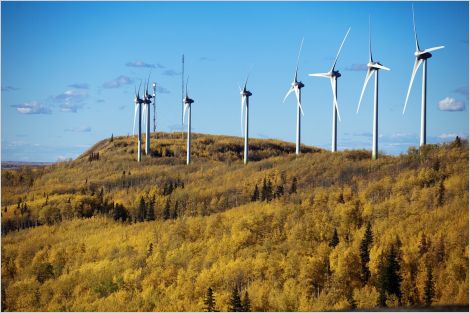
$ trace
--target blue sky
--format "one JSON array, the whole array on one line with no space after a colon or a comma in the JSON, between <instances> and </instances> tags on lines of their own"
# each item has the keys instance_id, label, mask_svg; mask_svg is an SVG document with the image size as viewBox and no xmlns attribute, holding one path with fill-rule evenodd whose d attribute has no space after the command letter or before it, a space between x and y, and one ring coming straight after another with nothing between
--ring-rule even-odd
<instances>
[{"instance_id":1,"label":"blue sky","mask_svg":"<svg viewBox=\"0 0 470 313\"><path fill-rule=\"evenodd\" d=\"M160 87L157 102L157 130L162 131L179 131L181 123L181 53L185 54L185 72L190 76L189 91L194 101L192 113L193 132L240 136L240 98L237 84L245 79L248 71L253 66L248 87L254 93L250 100L250 136L295 141L295 96L281 103L292 81L300 40L305 37L300 63L299 77L304 83L303 95L302 143L329 148L331 140L332 95L328 80L307 76L308 73L328 71L349 25L351 30L337 65L342 74L338 84L338 99L342 120L338 125L338 149L371 148L373 81L369 83L358 115L356 109L365 75L363 66L368 60L368 16L371 16L374 58L393 70L380 73L379 128L379 150L391 154L397 154L419 144L421 75L417 74L405 115L402 111L414 61L414 42L410 2L284 2L126 3L120 2L38 3L2 2L2 97L2 160L31 161L54 161L64 158L75 157L97 141L112 135L126 135L132 131L134 109L133 88L152 71L152 78ZM418 37L422 48L446 45L445 49L436 52L428 63L428 142L440 142L453 139L457 135L468 137L468 24L468 2L415 2Z\"/></svg>"}]
</instances>

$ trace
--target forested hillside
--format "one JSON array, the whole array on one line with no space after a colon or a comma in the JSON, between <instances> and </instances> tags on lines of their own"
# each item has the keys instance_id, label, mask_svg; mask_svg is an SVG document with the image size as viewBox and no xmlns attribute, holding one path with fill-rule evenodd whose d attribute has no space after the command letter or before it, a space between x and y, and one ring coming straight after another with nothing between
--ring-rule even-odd
<instances>
[{"instance_id":1,"label":"forested hillside","mask_svg":"<svg viewBox=\"0 0 470 313\"><path fill-rule=\"evenodd\" d=\"M468 304L468 143L459 139L444 145L428 145L419 150L411 148L408 153L397 157L383 156L372 162L368 151L347 151L332 153L313 147L302 147L303 155L294 156L295 145L273 140L250 140L251 163L242 164L243 143L241 138L196 134L193 138L194 164L185 166L185 143L180 134L157 133L152 144L153 155L143 157L143 163L136 163L136 137L116 137L103 140L75 160L42 167L2 170L2 309L10 311L189 311L211 310L226 311L310 311L403 306L410 307Z\"/></svg>"}]
</instances>

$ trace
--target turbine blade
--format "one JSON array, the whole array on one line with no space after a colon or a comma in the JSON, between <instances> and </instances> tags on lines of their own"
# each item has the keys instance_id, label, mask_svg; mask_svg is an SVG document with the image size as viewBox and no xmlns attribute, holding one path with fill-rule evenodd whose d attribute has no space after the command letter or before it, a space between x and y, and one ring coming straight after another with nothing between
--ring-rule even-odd
<instances>
[{"instance_id":1,"label":"turbine blade","mask_svg":"<svg viewBox=\"0 0 470 313\"><path fill-rule=\"evenodd\" d=\"M414 34L415 38L416 51L420 51L419 46L417 34L416 29L415 18L414 5L412 4L413 23Z\"/></svg>"},{"instance_id":2,"label":"turbine blade","mask_svg":"<svg viewBox=\"0 0 470 313\"><path fill-rule=\"evenodd\" d=\"M356 113L359 111L365 89L373 73L373 72L369 67L368 69L363 86L360 97Z\"/></svg>"},{"instance_id":3,"label":"turbine blade","mask_svg":"<svg viewBox=\"0 0 470 313\"><path fill-rule=\"evenodd\" d=\"M291 93L295 90L293 89L295 88L291 87L290 88L285 96L283 100L283 104L285 102L287 98L290 94Z\"/></svg>"},{"instance_id":4,"label":"turbine blade","mask_svg":"<svg viewBox=\"0 0 470 313\"><path fill-rule=\"evenodd\" d=\"M136 103L135 108L134 120L133 127L133 137L135 133L135 129L136 119L138 109L138 105Z\"/></svg>"},{"instance_id":5,"label":"turbine blade","mask_svg":"<svg viewBox=\"0 0 470 313\"><path fill-rule=\"evenodd\" d=\"M335 78L333 77L331 78L330 79L330 83L332 88L334 104L335 105L339 120L341 123L341 119L339 109L337 102L337 96L334 83Z\"/></svg>"},{"instance_id":6,"label":"turbine blade","mask_svg":"<svg viewBox=\"0 0 470 313\"><path fill-rule=\"evenodd\" d=\"M328 78L330 77L330 73L316 73L312 74L308 74L308 76L317 77L323 77Z\"/></svg>"},{"instance_id":7,"label":"turbine blade","mask_svg":"<svg viewBox=\"0 0 470 313\"><path fill-rule=\"evenodd\" d=\"M350 26L341 44L337 54L334 62L332 67L330 71L333 71L334 70L338 59L343 46L346 39L350 31L351 27Z\"/></svg>"},{"instance_id":8,"label":"turbine blade","mask_svg":"<svg viewBox=\"0 0 470 313\"><path fill-rule=\"evenodd\" d=\"M294 81L297 81L297 77L299 64L301 52L303 46L304 38L303 36L301 43L298 55L296 69L294 79Z\"/></svg>"},{"instance_id":9,"label":"turbine blade","mask_svg":"<svg viewBox=\"0 0 470 313\"><path fill-rule=\"evenodd\" d=\"M238 87L241 94L242 90L240 84L238 82Z\"/></svg>"},{"instance_id":10,"label":"turbine blade","mask_svg":"<svg viewBox=\"0 0 470 313\"><path fill-rule=\"evenodd\" d=\"M243 122L244 105L245 105L246 96L242 96L241 103L241 133L242 137L244 135Z\"/></svg>"},{"instance_id":11,"label":"turbine blade","mask_svg":"<svg viewBox=\"0 0 470 313\"><path fill-rule=\"evenodd\" d=\"M138 94L137 92L137 97L140 98L140 89L142 84L142 80L141 80L139 85Z\"/></svg>"},{"instance_id":12,"label":"turbine blade","mask_svg":"<svg viewBox=\"0 0 470 313\"><path fill-rule=\"evenodd\" d=\"M404 114L406 110L408 100L411 88L413 84L416 73L419 67L422 63L422 60L420 59L416 59L414 65L410 82L407 93L404 107L402 115L403 114Z\"/></svg>"},{"instance_id":13,"label":"turbine blade","mask_svg":"<svg viewBox=\"0 0 470 313\"><path fill-rule=\"evenodd\" d=\"M391 71L389 70L391 69L380 64L378 64L374 65L375 68L382 69L387 71Z\"/></svg>"},{"instance_id":14,"label":"turbine blade","mask_svg":"<svg viewBox=\"0 0 470 313\"><path fill-rule=\"evenodd\" d=\"M434 51L439 50L444 48L446 46L437 46L439 47L435 47L426 49L423 51L418 54L421 54L428 53Z\"/></svg>"},{"instance_id":15,"label":"turbine blade","mask_svg":"<svg viewBox=\"0 0 470 313\"><path fill-rule=\"evenodd\" d=\"M186 86L186 97L188 97L188 88L189 76L187 77Z\"/></svg>"},{"instance_id":16,"label":"turbine blade","mask_svg":"<svg viewBox=\"0 0 470 313\"><path fill-rule=\"evenodd\" d=\"M148 94L149 81L150 79L151 71L150 71L148 76L146 88L146 93Z\"/></svg>"},{"instance_id":17,"label":"turbine blade","mask_svg":"<svg viewBox=\"0 0 470 313\"><path fill-rule=\"evenodd\" d=\"M372 63L373 61L372 55L371 42L371 29L370 14L369 16L369 62Z\"/></svg>"},{"instance_id":18,"label":"turbine blade","mask_svg":"<svg viewBox=\"0 0 470 313\"><path fill-rule=\"evenodd\" d=\"M298 88L295 88L295 92L297 100L297 104L299 108L300 107L302 115L303 117L304 115L303 108L302 108L300 100L300 93Z\"/></svg>"}]
</instances>

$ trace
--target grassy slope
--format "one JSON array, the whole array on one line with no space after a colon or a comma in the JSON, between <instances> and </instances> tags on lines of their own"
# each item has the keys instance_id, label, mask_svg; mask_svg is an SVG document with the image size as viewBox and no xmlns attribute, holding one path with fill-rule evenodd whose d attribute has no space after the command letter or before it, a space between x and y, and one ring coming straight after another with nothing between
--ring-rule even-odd
<instances>
[{"instance_id":1,"label":"grassy slope","mask_svg":"<svg viewBox=\"0 0 470 313\"><path fill-rule=\"evenodd\" d=\"M12 218L18 196L26 200L33 213L40 218L46 192L50 203L58 205L83 190L104 188L106 198L122 203L131 210L135 210L140 195L157 195L157 218L166 199L179 203L180 217L176 220L123 224L104 217L78 219L9 234L2 237L2 282L6 287L6 307L18 310L201 310L204 292L210 285L215 290L218 310L226 310L231 288L235 283L249 292L254 310L279 311L339 309L350 307L346 294L351 293L359 307L375 306L377 294L375 287L380 256L399 237L402 243L402 269L404 298L422 302L425 263L430 262L434 269L437 304L468 303L468 147L428 147L420 153L415 152L399 157L384 157L373 163L365 151L347 151L333 154L310 147L303 147L306 153L297 157L293 155L294 145L276 141L252 140L254 159L260 159L243 167L241 161L242 139L221 136L195 135L194 165L184 166L184 140L173 138L177 134L159 134L158 145L152 150L175 157L145 157L140 165L135 162L133 139L123 137L101 141L77 160L48 167L32 174L33 183L14 181L2 187L2 205L11 207L1 218ZM260 186L265 176L288 189L294 176L298 181L298 192L271 202L249 202L254 185ZM372 221L374 236L370 265L372 276L368 286L362 287L358 278L358 254L365 221ZM185 188L177 188L169 197L161 194L162 184L178 179L184 182ZM41 264L52 264L54 274L42 284L36 280ZM424 233L433 243L426 253L419 252L419 243ZM327 245L334 228L338 229L340 244L334 249ZM91 151L100 153L100 161L89 162L86 157ZM331 275L324 274L324 262L330 263ZM444 260L439 259L440 242L444 244ZM438 199L440 185L444 187L444 199ZM314 282L322 286L317 294L312 288Z\"/></svg>"}]
</instances>

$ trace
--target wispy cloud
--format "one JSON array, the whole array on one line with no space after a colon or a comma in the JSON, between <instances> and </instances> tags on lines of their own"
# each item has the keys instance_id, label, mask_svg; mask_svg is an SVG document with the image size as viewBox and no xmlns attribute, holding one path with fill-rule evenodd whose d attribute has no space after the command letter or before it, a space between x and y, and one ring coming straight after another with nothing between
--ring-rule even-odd
<instances>
[{"instance_id":1,"label":"wispy cloud","mask_svg":"<svg viewBox=\"0 0 470 313\"><path fill-rule=\"evenodd\" d=\"M20 104L16 105L12 105L12 107L16 108L17 112L21 113L22 114L49 114L51 113L51 109L45 106L41 103L37 101L30 101L32 102L27 102Z\"/></svg>"},{"instance_id":2,"label":"wispy cloud","mask_svg":"<svg viewBox=\"0 0 470 313\"><path fill-rule=\"evenodd\" d=\"M68 87L79 89L89 89L89 84L85 83L76 83L68 85Z\"/></svg>"},{"instance_id":3,"label":"wispy cloud","mask_svg":"<svg viewBox=\"0 0 470 313\"><path fill-rule=\"evenodd\" d=\"M469 87L467 86L462 86L457 88L453 91L456 93L464 95L468 97L469 95Z\"/></svg>"},{"instance_id":4,"label":"wispy cloud","mask_svg":"<svg viewBox=\"0 0 470 313\"><path fill-rule=\"evenodd\" d=\"M126 66L130 67L143 68L155 68L164 69L165 67L164 65L160 64L157 63L156 65L154 64L147 63L143 61L139 60L136 61L128 62L127 61Z\"/></svg>"},{"instance_id":5,"label":"wispy cloud","mask_svg":"<svg viewBox=\"0 0 470 313\"><path fill-rule=\"evenodd\" d=\"M82 108L84 104L83 101L88 97L87 93L81 90L68 90L58 95L53 97L53 102L59 105L60 111L65 112L70 112L77 113L78 109Z\"/></svg>"},{"instance_id":6,"label":"wispy cloud","mask_svg":"<svg viewBox=\"0 0 470 313\"><path fill-rule=\"evenodd\" d=\"M350 65L351 66L345 68L346 70L351 71L367 71L367 65L365 64L354 64Z\"/></svg>"},{"instance_id":7,"label":"wispy cloud","mask_svg":"<svg viewBox=\"0 0 470 313\"><path fill-rule=\"evenodd\" d=\"M170 91L164 87L163 86L157 85L156 88L156 92L162 94L170 94Z\"/></svg>"},{"instance_id":8,"label":"wispy cloud","mask_svg":"<svg viewBox=\"0 0 470 313\"><path fill-rule=\"evenodd\" d=\"M104 103L106 101L103 99L97 99L96 102L100 103Z\"/></svg>"},{"instance_id":9,"label":"wispy cloud","mask_svg":"<svg viewBox=\"0 0 470 313\"><path fill-rule=\"evenodd\" d=\"M438 106L439 110L444 111L463 111L465 108L465 104L464 102L451 97L446 97L438 102Z\"/></svg>"},{"instance_id":10,"label":"wispy cloud","mask_svg":"<svg viewBox=\"0 0 470 313\"><path fill-rule=\"evenodd\" d=\"M103 88L111 89L112 88L118 88L123 86L132 84L134 81L133 79L127 76L122 75L114 79L103 83Z\"/></svg>"},{"instance_id":11,"label":"wispy cloud","mask_svg":"<svg viewBox=\"0 0 470 313\"><path fill-rule=\"evenodd\" d=\"M183 128L181 124L172 124L167 126L168 131L173 132L178 131L182 131Z\"/></svg>"},{"instance_id":12,"label":"wispy cloud","mask_svg":"<svg viewBox=\"0 0 470 313\"><path fill-rule=\"evenodd\" d=\"M203 56L204 57L200 57L199 60L202 61L211 61L215 60L209 57Z\"/></svg>"},{"instance_id":13,"label":"wispy cloud","mask_svg":"<svg viewBox=\"0 0 470 313\"><path fill-rule=\"evenodd\" d=\"M450 139L454 139L458 136L462 138L462 137L466 137L461 134L453 133L444 133L439 135L436 137L442 140L444 140L446 141Z\"/></svg>"},{"instance_id":14,"label":"wispy cloud","mask_svg":"<svg viewBox=\"0 0 470 313\"><path fill-rule=\"evenodd\" d=\"M181 72L178 72L172 69L168 69L162 72L162 74L166 76L176 76L181 75Z\"/></svg>"},{"instance_id":15,"label":"wispy cloud","mask_svg":"<svg viewBox=\"0 0 470 313\"><path fill-rule=\"evenodd\" d=\"M18 88L13 86L7 85L9 86L3 86L1 87L1 91L6 92L11 91L15 91L20 89Z\"/></svg>"},{"instance_id":16,"label":"wispy cloud","mask_svg":"<svg viewBox=\"0 0 470 313\"><path fill-rule=\"evenodd\" d=\"M91 127L87 126L81 126L83 127L68 128L64 130L67 132L76 132L80 133L87 132L91 132Z\"/></svg>"}]
</instances>

